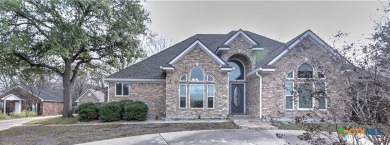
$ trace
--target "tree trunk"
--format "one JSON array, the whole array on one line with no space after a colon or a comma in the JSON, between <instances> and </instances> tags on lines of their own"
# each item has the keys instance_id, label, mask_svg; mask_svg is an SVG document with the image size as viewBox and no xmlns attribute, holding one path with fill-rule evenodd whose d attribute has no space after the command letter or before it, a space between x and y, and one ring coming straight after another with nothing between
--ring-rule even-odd
<instances>
[{"instance_id":1,"label":"tree trunk","mask_svg":"<svg viewBox=\"0 0 390 145\"><path fill-rule=\"evenodd\" d=\"M63 97L64 101L63 112L63 117L73 117L72 104L72 98L70 92L71 86L72 88L71 84L70 79L71 81L71 64L69 61L65 63L65 68L64 72L62 76L63 80Z\"/></svg>"}]
</instances>

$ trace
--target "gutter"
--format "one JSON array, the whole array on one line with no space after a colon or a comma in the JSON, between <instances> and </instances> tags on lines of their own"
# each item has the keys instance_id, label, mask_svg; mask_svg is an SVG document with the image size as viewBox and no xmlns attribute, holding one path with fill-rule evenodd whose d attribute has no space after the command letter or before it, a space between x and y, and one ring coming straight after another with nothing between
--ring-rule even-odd
<instances>
[{"instance_id":1,"label":"gutter","mask_svg":"<svg viewBox=\"0 0 390 145\"><path fill-rule=\"evenodd\" d=\"M258 71L257 70L256 75L260 78L259 83L260 84L259 91L260 89L259 98L259 104L260 102L259 107L259 117L261 121L262 115L262 84L263 86L262 81L263 80L261 75L260 75Z\"/></svg>"}]
</instances>

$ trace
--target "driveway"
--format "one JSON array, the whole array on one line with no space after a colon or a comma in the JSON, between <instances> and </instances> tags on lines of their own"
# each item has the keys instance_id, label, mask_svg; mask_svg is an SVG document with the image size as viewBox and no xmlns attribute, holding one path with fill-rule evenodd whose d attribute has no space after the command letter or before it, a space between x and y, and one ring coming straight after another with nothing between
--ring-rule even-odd
<instances>
[{"instance_id":1,"label":"driveway","mask_svg":"<svg viewBox=\"0 0 390 145\"><path fill-rule=\"evenodd\" d=\"M281 145L287 144L288 141L291 144L307 144L307 143L298 139L297 136L302 134L304 131L284 130L262 130L240 129L235 129L233 130L214 130L192 131L177 132L154 134L137 136L129 137L86 143L81 145L104 145L108 144L113 145L141 145L145 144L152 145L196 145L200 144L209 145L237 145L241 144L256 145L264 144ZM283 139L277 138L275 134L280 133L284 134Z\"/></svg>"},{"instance_id":2,"label":"driveway","mask_svg":"<svg viewBox=\"0 0 390 145\"><path fill-rule=\"evenodd\" d=\"M16 119L2 120L0 120L0 131L8 129L15 126L19 126L23 124L24 123L28 122L32 120L47 118L55 117L59 117L61 115L56 115L58 116L44 116L32 117Z\"/></svg>"}]
</instances>

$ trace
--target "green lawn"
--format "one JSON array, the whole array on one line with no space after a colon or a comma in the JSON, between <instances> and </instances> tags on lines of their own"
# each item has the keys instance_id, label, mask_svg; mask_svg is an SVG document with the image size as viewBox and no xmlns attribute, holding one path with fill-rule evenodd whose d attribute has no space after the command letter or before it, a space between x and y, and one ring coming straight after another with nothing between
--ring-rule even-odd
<instances>
[{"instance_id":1,"label":"green lawn","mask_svg":"<svg viewBox=\"0 0 390 145\"><path fill-rule=\"evenodd\" d=\"M48 118L35 120L25 123L26 124L40 124L44 125L59 124L75 124L78 120L78 116L74 116L76 117L70 118L56 117L52 118Z\"/></svg>"}]
</instances>

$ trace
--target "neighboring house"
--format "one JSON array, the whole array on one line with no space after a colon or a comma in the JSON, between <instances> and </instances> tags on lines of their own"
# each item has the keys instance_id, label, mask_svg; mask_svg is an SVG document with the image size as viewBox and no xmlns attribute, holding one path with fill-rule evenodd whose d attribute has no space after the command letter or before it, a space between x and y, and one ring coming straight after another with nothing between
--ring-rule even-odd
<instances>
[{"instance_id":1,"label":"neighboring house","mask_svg":"<svg viewBox=\"0 0 390 145\"><path fill-rule=\"evenodd\" d=\"M338 76L342 72L326 72L325 68L339 66L332 63L337 59L343 59L338 53L310 30L304 32L286 43L281 42L247 31L240 30L224 34L197 34L129 67L104 78L104 81L109 83L108 94L108 101L114 101L128 99L143 101L149 106L149 118L159 117L174 118L225 118L233 114L244 114L256 117L289 117L302 116L312 110L321 110L320 115L327 115L328 109L327 99L314 99L314 94L310 93L315 89L325 89L325 84L337 81ZM332 90L335 86L327 85L326 92L330 99L334 98L338 95ZM305 80L315 79L323 81L323 83L306 85ZM297 88L301 88L298 94L292 92Z\"/></svg>"},{"instance_id":2,"label":"neighboring house","mask_svg":"<svg viewBox=\"0 0 390 145\"><path fill-rule=\"evenodd\" d=\"M23 110L28 110L36 112L40 115L54 115L61 114L63 110L63 97L61 96L46 90L38 91L34 94L20 86L16 86L6 91L0 95L0 105L3 109L3 113L12 113L10 112L18 113L22 111Z\"/></svg>"},{"instance_id":3,"label":"neighboring house","mask_svg":"<svg viewBox=\"0 0 390 145\"><path fill-rule=\"evenodd\" d=\"M106 101L104 101L105 99L105 95L103 91L93 89L89 89L83 93L75 102L77 103L77 107L78 106L83 103L91 102L98 103L102 103Z\"/></svg>"}]
</instances>

